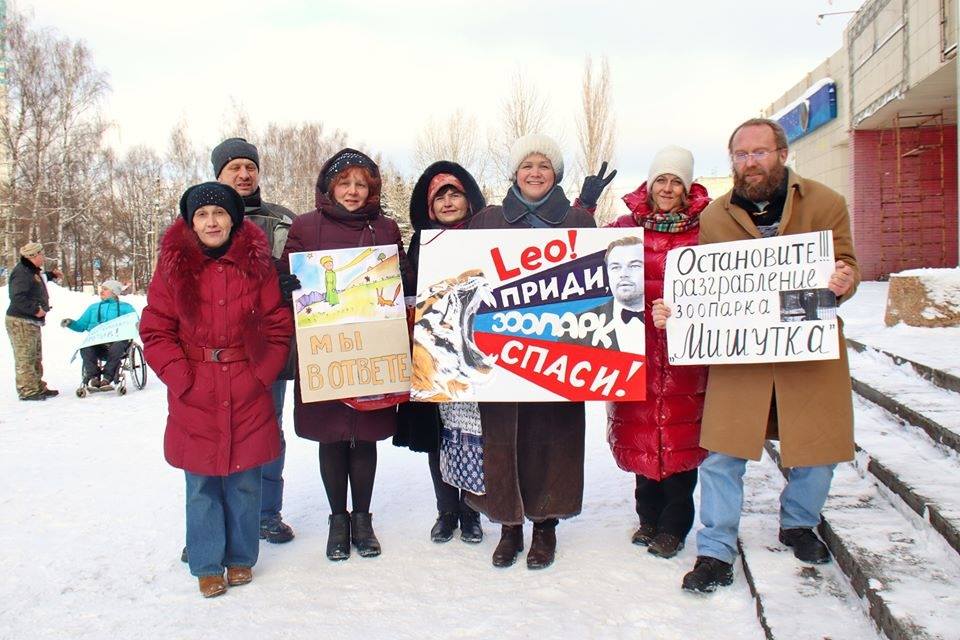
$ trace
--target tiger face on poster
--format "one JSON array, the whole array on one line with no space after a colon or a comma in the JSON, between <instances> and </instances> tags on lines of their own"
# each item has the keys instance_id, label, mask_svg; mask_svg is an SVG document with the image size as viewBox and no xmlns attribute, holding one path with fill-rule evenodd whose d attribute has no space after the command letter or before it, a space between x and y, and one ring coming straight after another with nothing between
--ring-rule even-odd
<instances>
[{"instance_id":1,"label":"tiger face on poster","mask_svg":"<svg viewBox=\"0 0 960 640\"><path fill-rule=\"evenodd\" d=\"M598 229L424 230L421 239L414 332L411 400L431 402L466 401L635 401L645 399L645 358L643 240L641 228Z\"/></svg>"}]
</instances>

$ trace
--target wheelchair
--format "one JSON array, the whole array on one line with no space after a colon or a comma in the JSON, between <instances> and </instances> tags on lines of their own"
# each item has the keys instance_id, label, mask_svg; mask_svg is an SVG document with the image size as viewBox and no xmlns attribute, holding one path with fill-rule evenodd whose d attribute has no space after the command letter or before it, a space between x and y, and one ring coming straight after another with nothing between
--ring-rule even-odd
<instances>
[{"instance_id":1,"label":"wheelchair","mask_svg":"<svg viewBox=\"0 0 960 640\"><path fill-rule=\"evenodd\" d=\"M126 395L128 388L128 376L137 390L142 390L147 382L147 365L144 358L142 348L136 341L130 340L126 350L121 360L118 372L118 379L114 390L121 396ZM90 388L82 381L76 392L76 397L83 398L92 393L98 392ZM106 363L102 358L97 360L101 367Z\"/></svg>"}]
</instances>

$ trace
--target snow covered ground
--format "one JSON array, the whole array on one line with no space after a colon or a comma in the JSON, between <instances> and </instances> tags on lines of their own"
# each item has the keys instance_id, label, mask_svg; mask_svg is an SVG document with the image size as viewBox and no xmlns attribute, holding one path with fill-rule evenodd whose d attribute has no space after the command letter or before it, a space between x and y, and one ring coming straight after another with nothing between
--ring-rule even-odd
<instances>
[{"instance_id":1,"label":"snow covered ground","mask_svg":"<svg viewBox=\"0 0 960 640\"><path fill-rule=\"evenodd\" d=\"M695 559L694 533L677 559L659 560L628 542L635 525L632 477L616 468L605 442L603 406L591 405L588 410L586 485L583 514L558 526L558 556L554 567L536 573L522 563L500 571L489 564L499 529L484 520L486 539L479 545L431 543L428 533L436 514L425 456L382 443L373 507L374 524L384 550L382 557L333 563L325 559L327 505L318 471L315 444L294 436L288 395L285 433L288 442L284 515L298 537L287 545L263 544L253 583L206 601L179 557L183 542L183 475L162 459L165 389L152 374L146 388L121 397L109 392L78 400L72 393L80 380L80 362L68 363L80 335L59 327L62 317L77 317L94 298L51 285L52 308L44 334L46 380L62 394L44 403L19 403L14 389L11 351L5 338L0 349L0 466L9 482L0 500L4 526L0 527L0 638L177 638L203 633L231 638L316 637L355 638L492 637L637 638L764 638L749 591L738 565L735 585L704 598L681 592L678 584ZM865 339L903 332L881 325L886 284L866 282L857 296L840 310L852 332ZM935 339L926 347L931 365L940 350ZM126 299L140 309L145 300L132 295ZM769 499L780 490L772 485Z\"/></svg>"}]
</instances>

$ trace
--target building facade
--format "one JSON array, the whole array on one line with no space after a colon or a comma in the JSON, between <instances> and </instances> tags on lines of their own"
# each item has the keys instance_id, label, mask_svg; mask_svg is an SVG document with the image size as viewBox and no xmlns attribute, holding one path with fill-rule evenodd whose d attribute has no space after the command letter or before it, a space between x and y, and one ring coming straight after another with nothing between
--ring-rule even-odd
<instances>
[{"instance_id":1,"label":"building facade","mask_svg":"<svg viewBox=\"0 0 960 640\"><path fill-rule=\"evenodd\" d=\"M844 195L848 200L858 258L864 279L886 278L890 273L918 267L952 267L958 265L957 120L957 0L871 0L863 4L845 28L843 47L762 112L784 124L791 142L791 163L801 175L821 181Z\"/></svg>"}]
</instances>

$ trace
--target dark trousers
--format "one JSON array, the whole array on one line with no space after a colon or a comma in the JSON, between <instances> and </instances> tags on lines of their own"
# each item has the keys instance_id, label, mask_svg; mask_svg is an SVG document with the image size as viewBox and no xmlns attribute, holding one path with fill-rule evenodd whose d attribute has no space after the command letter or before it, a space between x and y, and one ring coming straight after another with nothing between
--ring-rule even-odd
<instances>
[{"instance_id":1,"label":"dark trousers","mask_svg":"<svg viewBox=\"0 0 960 640\"><path fill-rule=\"evenodd\" d=\"M695 512L693 494L697 483L698 473L696 469L672 475L658 482L640 475L636 475L636 488L635 493L636 507L641 523L654 524L658 533L668 533L676 536L683 541L692 528Z\"/></svg>"},{"instance_id":2,"label":"dark trousers","mask_svg":"<svg viewBox=\"0 0 960 640\"><path fill-rule=\"evenodd\" d=\"M430 471L435 493L438 513L471 513L475 511L466 504L465 499L468 492L446 483L442 478L439 461L439 452L429 452L428 457Z\"/></svg>"},{"instance_id":3,"label":"dark trousers","mask_svg":"<svg viewBox=\"0 0 960 640\"><path fill-rule=\"evenodd\" d=\"M94 345L80 349L83 365L83 377L85 383L101 376L111 382L116 381L120 364L129 345L129 341L123 340L109 343ZM101 372L98 360L105 360L105 364Z\"/></svg>"}]
</instances>

